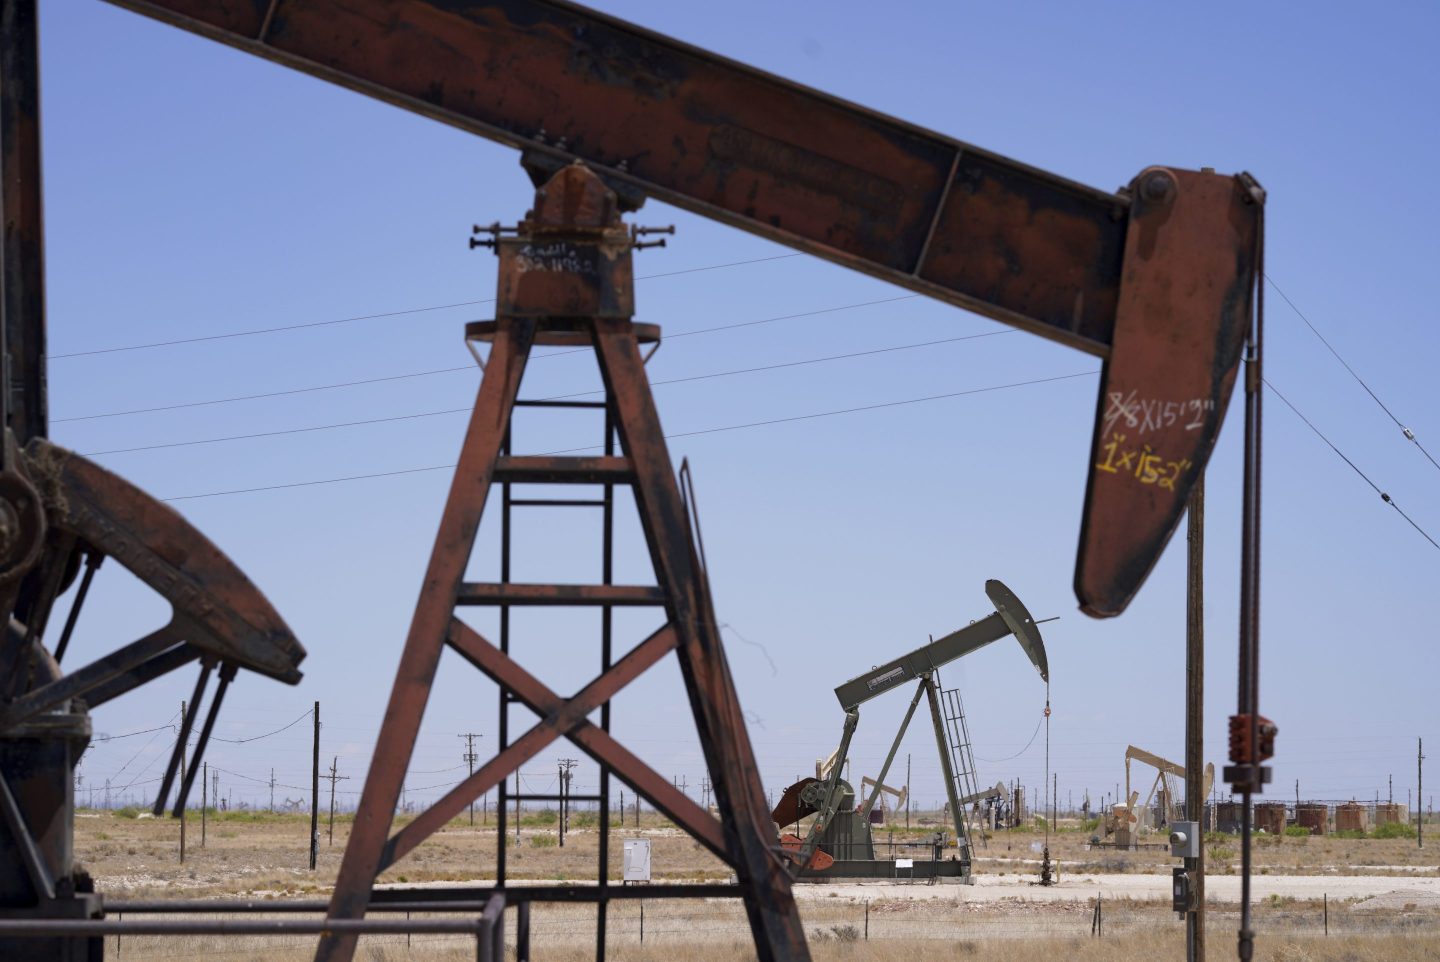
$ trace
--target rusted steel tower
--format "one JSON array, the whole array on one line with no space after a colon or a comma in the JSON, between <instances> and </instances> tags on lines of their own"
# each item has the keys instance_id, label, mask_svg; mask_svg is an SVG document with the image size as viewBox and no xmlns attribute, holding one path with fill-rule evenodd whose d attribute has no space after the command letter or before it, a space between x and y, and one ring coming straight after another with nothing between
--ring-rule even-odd
<instances>
[{"instance_id":1,"label":"rusted steel tower","mask_svg":"<svg viewBox=\"0 0 1440 962\"><path fill-rule=\"evenodd\" d=\"M635 322L631 254L644 230L624 226L619 198L593 171L578 163L561 168L536 192L534 208L517 228L490 227L491 238L472 243L496 248L500 259L496 320L468 325L466 340L490 344L483 377L329 911L331 919L358 919L367 909L375 877L491 789L500 789L496 888L505 886L505 778L559 737L567 737L601 766L600 812L608 819L610 774L618 777L734 869L738 886L704 886L704 893L743 897L761 960L808 959L808 950L791 892L790 876L768 816L754 757L717 628L702 558L691 524L693 508L672 465L644 367L641 345L658 343L659 329ZM501 686L498 752L464 781L392 836L392 818L442 651L448 646ZM673 650L678 658L722 819L716 820L611 736L609 699ZM603 572L601 584L524 584L510 581L511 511L536 505L592 505L604 511ZM571 698L563 698L512 659L511 609L522 606L589 606L602 612L598 675ZM516 455L512 416L517 407L599 408L604 418L603 455L588 457ZM604 401L524 401L518 394L533 346L592 346L606 388ZM613 584L614 491L631 486L658 583L637 586ZM497 485L501 496L501 579L497 584L464 581L486 500ZM545 897L598 902L597 958L604 958L607 902L624 895L608 885L608 821L602 821L597 885L568 886ZM664 612L665 624L620 658L613 658L612 612L620 606L652 606ZM523 499L511 495L512 484L600 485L601 499ZM467 605L499 608L499 637L492 642L460 619L456 610ZM321 940L318 960L351 959L356 937L334 934ZM524 959L529 947L527 894L511 887L506 898L520 905L518 935ZM510 728L510 704L525 705L540 719L517 738ZM682 892L650 888L646 898ZM599 725L586 719L599 710Z\"/></svg>"}]
</instances>

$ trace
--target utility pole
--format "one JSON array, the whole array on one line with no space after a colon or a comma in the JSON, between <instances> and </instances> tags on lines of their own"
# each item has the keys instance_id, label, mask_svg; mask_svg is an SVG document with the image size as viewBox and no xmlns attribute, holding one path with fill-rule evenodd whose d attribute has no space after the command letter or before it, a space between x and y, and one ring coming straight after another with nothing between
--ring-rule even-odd
<instances>
[{"instance_id":1,"label":"utility pole","mask_svg":"<svg viewBox=\"0 0 1440 962\"><path fill-rule=\"evenodd\" d=\"M274 791L275 785L274 770L272 766L270 773L270 778L269 782L270 796L269 811L273 814L275 810L274 805Z\"/></svg>"},{"instance_id":2,"label":"utility pole","mask_svg":"<svg viewBox=\"0 0 1440 962\"><path fill-rule=\"evenodd\" d=\"M326 777L330 782L329 816L328 821L328 838L327 845L333 845L333 824L335 800L335 783L339 780L348 780L347 776L338 776L338 756L333 756L332 761L332 766L329 773Z\"/></svg>"},{"instance_id":3,"label":"utility pole","mask_svg":"<svg viewBox=\"0 0 1440 962\"><path fill-rule=\"evenodd\" d=\"M1423 783L1423 738L1417 738L1417 781L1416 800L1417 848L1423 849L1424 806Z\"/></svg>"},{"instance_id":4,"label":"utility pole","mask_svg":"<svg viewBox=\"0 0 1440 962\"><path fill-rule=\"evenodd\" d=\"M910 820L911 810L913 806L913 797L911 777L911 754L907 752L906 774L906 831L908 832L911 827Z\"/></svg>"},{"instance_id":5,"label":"utility pole","mask_svg":"<svg viewBox=\"0 0 1440 962\"><path fill-rule=\"evenodd\" d=\"M208 766L208 762L203 763L201 780L202 794L202 832L201 847L204 848L206 843L207 827L207 792L209 780Z\"/></svg>"},{"instance_id":6,"label":"utility pole","mask_svg":"<svg viewBox=\"0 0 1440 962\"><path fill-rule=\"evenodd\" d=\"M477 756L474 751L474 738L483 737L479 733L468 732L457 736L466 739L467 749L463 757L468 766L469 775L473 776L475 763ZM469 805L469 823L472 828L475 824L474 813L474 800L472 799Z\"/></svg>"},{"instance_id":7,"label":"utility pole","mask_svg":"<svg viewBox=\"0 0 1440 962\"><path fill-rule=\"evenodd\" d=\"M572 778L572 770L579 762L574 758L565 758L559 760L560 807L559 820L559 846L564 847L565 834L568 827L569 809L568 798L570 794L570 786Z\"/></svg>"},{"instance_id":8,"label":"utility pole","mask_svg":"<svg viewBox=\"0 0 1440 962\"><path fill-rule=\"evenodd\" d=\"M310 871L316 870L318 858L318 802L319 780L320 738L321 725L320 720L320 702L316 700L313 707L312 781L309 859Z\"/></svg>"},{"instance_id":9,"label":"utility pole","mask_svg":"<svg viewBox=\"0 0 1440 962\"><path fill-rule=\"evenodd\" d=\"M1187 506L1186 699L1186 818L1198 826L1203 822L1204 795L1203 786L1204 751L1203 738L1204 710L1204 520L1205 478L1203 474L1196 481ZM1198 857L1184 859L1184 865L1190 876L1191 905L1186 914L1187 962L1205 962L1205 869L1204 848L1201 844Z\"/></svg>"},{"instance_id":10,"label":"utility pole","mask_svg":"<svg viewBox=\"0 0 1440 962\"><path fill-rule=\"evenodd\" d=\"M216 800L217 809L221 803L221 799L218 782L219 776L219 771L212 774L212 788L211 797Z\"/></svg>"}]
</instances>

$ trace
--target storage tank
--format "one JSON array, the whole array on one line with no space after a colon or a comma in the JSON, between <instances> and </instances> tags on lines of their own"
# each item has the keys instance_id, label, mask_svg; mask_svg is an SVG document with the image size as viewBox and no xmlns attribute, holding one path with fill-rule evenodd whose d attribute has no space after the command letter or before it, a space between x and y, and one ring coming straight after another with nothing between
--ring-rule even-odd
<instances>
[{"instance_id":1,"label":"storage tank","mask_svg":"<svg viewBox=\"0 0 1440 962\"><path fill-rule=\"evenodd\" d=\"M1408 820L1404 806L1397 803L1381 803L1376 806L1375 824L1377 828L1384 825L1395 823L1402 823Z\"/></svg>"},{"instance_id":2,"label":"storage tank","mask_svg":"<svg viewBox=\"0 0 1440 962\"><path fill-rule=\"evenodd\" d=\"M1257 803L1254 807L1254 826L1257 831L1263 831L1272 835L1283 835L1286 823L1286 805L1282 802Z\"/></svg>"},{"instance_id":3,"label":"storage tank","mask_svg":"<svg viewBox=\"0 0 1440 962\"><path fill-rule=\"evenodd\" d=\"M1365 831L1365 807L1356 801L1337 805L1335 813L1335 830L1339 832L1348 831L1361 832Z\"/></svg>"},{"instance_id":4,"label":"storage tank","mask_svg":"<svg viewBox=\"0 0 1440 962\"><path fill-rule=\"evenodd\" d=\"M1326 805L1318 803L1304 803L1297 806L1296 813L1296 823L1308 829L1311 835L1326 835L1328 827L1328 809Z\"/></svg>"},{"instance_id":5,"label":"storage tank","mask_svg":"<svg viewBox=\"0 0 1440 962\"><path fill-rule=\"evenodd\" d=\"M1219 802L1216 808L1216 829L1220 832L1230 834L1239 834L1241 827L1242 805L1237 802Z\"/></svg>"}]
</instances>

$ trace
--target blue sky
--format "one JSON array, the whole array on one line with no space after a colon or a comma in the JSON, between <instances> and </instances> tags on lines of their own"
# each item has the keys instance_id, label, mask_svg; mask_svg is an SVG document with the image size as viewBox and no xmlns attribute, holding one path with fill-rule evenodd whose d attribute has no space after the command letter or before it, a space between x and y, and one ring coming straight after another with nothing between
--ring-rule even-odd
<instances>
[{"instance_id":1,"label":"blue sky","mask_svg":"<svg viewBox=\"0 0 1440 962\"><path fill-rule=\"evenodd\" d=\"M478 377L469 369L343 389L94 420L89 415L467 366L462 322L488 316L495 261L465 248L471 222L513 221L529 206L529 185L512 151L97 2L44 3L42 26L53 438L86 453L468 408ZM1150 163L1252 171L1269 190L1267 272L1432 452L1440 449L1429 272L1439 255L1434 110L1440 72L1426 47L1438 17L1429 5L1348 6L1071 4L860 3L700 5L634 1L598 5L624 18L1082 182L1113 190ZM1097 623L1076 613L1070 588L1096 382L1086 377L954 399L674 440L695 469L718 611L768 789L778 790L833 748L842 720L830 689L862 670L987 613L984 579L1004 579L1046 624L1052 679L1051 759L1062 793L1114 791L1127 743L1181 758L1185 565L1174 545L1124 617ZM1262 708L1282 729L1274 774L1281 795L1369 798L1393 772L1398 795L1413 782L1416 735L1437 744L1433 599L1440 554L1273 398L1266 422ZM224 711L219 734L236 740L280 728L321 700L325 746L359 788L449 481L439 471L176 502L272 599L311 653L299 689L242 677ZM1005 328L653 202L636 220L679 227L668 248L637 257L639 276L756 262L638 281L639 316L672 336L649 367L656 381L1001 331ZM1090 371L1095 360L1019 332L655 388L666 430L680 433ZM458 451L464 414L436 414L399 422L95 456L155 495L172 497L451 464ZM1271 289L1266 375L1428 531L1440 531L1440 476ZM1042 685L1011 640L946 669L944 683L964 689L982 780L1043 780ZM1209 478L1207 756L1222 765L1224 721L1234 709L1240 421L1232 412ZM702 768L677 671L667 665L616 702L616 730L661 772L699 781ZM416 789L452 779L465 731L495 733L492 687L447 659L412 767ZM598 574L598 520L539 514L524 522L516 579L585 580ZM593 616L527 617L521 658L563 692L584 682L598 637ZM309 739L303 724L266 740L211 751L237 798L268 795L245 775L308 784ZM155 625L162 608L107 571L71 656L97 655ZM166 724L194 679L162 681L96 712L96 730L116 735ZM155 777L166 734L96 744L83 767L87 785ZM907 700L898 694L865 707L853 754L856 778L877 768ZM575 355L534 363L525 387L535 396L593 389L593 363ZM193 344L72 357L61 354L441 306L462 306ZM577 419L523 425L530 451L589 443L596 426ZM908 739L920 799L942 795L928 729ZM632 528L621 534L620 578L648 580L643 547ZM474 571L494 569L494 523L485 525ZM542 789L561 748L525 767ZM680 332L806 314L682 340ZM631 616L621 623L636 641L654 625Z\"/></svg>"}]
</instances>

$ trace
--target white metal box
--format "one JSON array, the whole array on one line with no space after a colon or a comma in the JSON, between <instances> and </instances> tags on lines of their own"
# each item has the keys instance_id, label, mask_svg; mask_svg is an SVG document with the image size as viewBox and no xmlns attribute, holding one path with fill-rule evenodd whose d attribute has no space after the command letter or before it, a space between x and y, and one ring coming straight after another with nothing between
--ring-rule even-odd
<instances>
[{"instance_id":1,"label":"white metal box","mask_svg":"<svg viewBox=\"0 0 1440 962\"><path fill-rule=\"evenodd\" d=\"M651 847L649 839L624 839L623 844L623 882L649 882L651 878Z\"/></svg>"}]
</instances>

